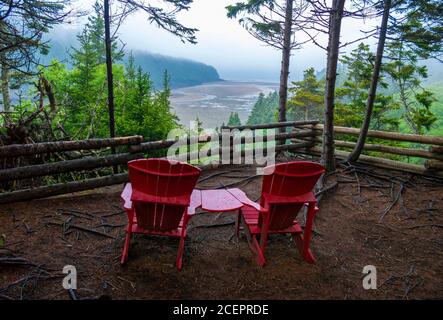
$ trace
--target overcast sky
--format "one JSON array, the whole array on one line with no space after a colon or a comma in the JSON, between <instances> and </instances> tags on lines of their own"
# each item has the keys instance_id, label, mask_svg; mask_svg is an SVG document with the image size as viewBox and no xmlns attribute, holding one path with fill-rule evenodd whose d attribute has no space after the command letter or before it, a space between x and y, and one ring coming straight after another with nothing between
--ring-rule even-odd
<instances>
[{"instance_id":1,"label":"overcast sky","mask_svg":"<svg viewBox=\"0 0 443 320\"><path fill-rule=\"evenodd\" d=\"M197 34L198 45L184 44L176 37L147 23L146 15L141 12L131 15L120 29L120 37L126 44L128 49L138 49L173 56L186 58L203 62L215 66L223 79L234 80L267 80L278 81L281 57L281 52L264 45L253 37L235 20L226 18L226 6L240 0L194 0L190 10L179 14L179 21L187 26L199 29ZM291 72L290 76L293 80L301 77L304 69L312 66L319 70L324 68L326 59L324 51L312 44L307 44L300 50L294 51L291 62ZM367 22L345 19L342 29L342 43L359 37L359 30L370 28L369 23L374 25L375 21ZM85 9L90 9L95 0L79 0L78 5ZM73 25L84 23L80 20ZM373 39L368 42L373 45ZM324 43L326 39L320 39ZM155 0L151 2L161 1Z\"/></svg>"}]
</instances>

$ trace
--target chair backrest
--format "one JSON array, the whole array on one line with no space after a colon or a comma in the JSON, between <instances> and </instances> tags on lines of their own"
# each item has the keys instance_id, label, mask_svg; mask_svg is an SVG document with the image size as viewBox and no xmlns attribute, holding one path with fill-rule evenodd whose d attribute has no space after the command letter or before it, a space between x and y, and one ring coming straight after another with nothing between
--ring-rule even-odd
<instances>
[{"instance_id":1,"label":"chair backrest","mask_svg":"<svg viewBox=\"0 0 443 320\"><path fill-rule=\"evenodd\" d=\"M311 191L320 177L325 171L324 167L317 163L302 161L294 161L296 162L282 163L265 168L265 175L263 179L261 206L265 207L269 207L270 215L270 224L269 229L274 230L283 229L291 226L297 214L304 204L299 202L289 203L280 203L270 204L266 203L269 196L286 197L294 197L303 195Z\"/></svg>"},{"instance_id":2,"label":"chair backrest","mask_svg":"<svg viewBox=\"0 0 443 320\"><path fill-rule=\"evenodd\" d=\"M164 231L173 230L177 228L184 213L190 202L190 196L196 184L201 171L200 169L188 164L164 159L141 159L128 162L128 170L130 179L132 186L132 200L134 204L135 212L138 226L148 230Z\"/></svg>"}]
</instances>

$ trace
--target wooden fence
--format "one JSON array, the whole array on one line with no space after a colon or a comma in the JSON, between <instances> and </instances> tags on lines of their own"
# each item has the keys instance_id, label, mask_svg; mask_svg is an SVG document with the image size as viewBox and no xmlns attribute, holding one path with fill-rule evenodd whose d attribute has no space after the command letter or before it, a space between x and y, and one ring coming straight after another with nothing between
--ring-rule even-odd
<instances>
[{"instance_id":1,"label":"wooden fence","mask_svg":"<svg viewBox=\"0 0 443 320\"><path fill-rule=\"evenodd\" d=\"M379 140L414 143L411 147L399 147L380 144L366 143L363 149L365 151L376 152L378 156L371 156L362 154L359 159L359 163L367 164L389 169L437 177L443 177L443 137L412 134L405 134L393 132L369 130L367 137ZM310 129L315 131L314 146L306 152L313 154L321 154L321 149L323 124L316 124L311 126L301 126L301 128ZM360 129L336 126L334 129L335 136L347 137L352 136L356 137L360 134ZM406 157L411 157L424 159L424 165L410 163L388 159L386 155L396 155ZM334 140L335 146L339 149L351 149L355 147L355 142L340 140ZM349 154L349 151L340 150L336 150L335 156L340 159L346 159ZM295 142L303 141L305 138L292 140Z\"/></svg>"},{"instance_id":2,"label":"wooden fence","mask_svg":"<svg viewBox=\"0 0 443 320\"><path fill-rule=\"evenodd\" d=\"M125 165L128 161L144 157L149 152L168 148L174 144L177 140L167 140L148 142L144 142L142 136L132 136L106 139L91 139L87 140L50 142L21 145L10 145L0 147L0 159L14 158L65 152L69 151L96 150L105 148L126 146L127 152L100 156L91 156L69 160L32 165L19 166L0 170L0 183L72 172L92 170L120 165ZM437 137L403 134L391 132L370 131L367 136L376 138L397 141L404 141L430 145L429 150L403 148L374 144L367 144L363 150L423 158L427 159L425 166L401 162L372 156L362 155L359 161L369 164L385 168L435 176L443 177L443 137ZM318 146L321 141L323 127L316 119L308 121L293 121L278 123L231 127L225 125L221 130L253 130L283 128L293 128L283 133L275 134L275 141L290 141L285 144L278 143L275 148L276 152L286 150L317 155L322 151ZM120 184L128 181L128 173L119 173L78 181L40 186L21 190L7 191L0 193L0 203L22 201L86 190L116 184ZM336 134L358 135L359 130L353 128L335 127ZM355 146L352 142L338 140L335 144L339 147L347 148ZM211 136L199 136L198 143L206 143L211 141ZM337 151L335 155L339 158L346 158L347 152ZM187 157L193 156L190 151ZM244 137L240 142L245 143ZM223 149L219 149L219 155ZM244 150L241 155L245 155Z\"/></svg>"}]
</instances>

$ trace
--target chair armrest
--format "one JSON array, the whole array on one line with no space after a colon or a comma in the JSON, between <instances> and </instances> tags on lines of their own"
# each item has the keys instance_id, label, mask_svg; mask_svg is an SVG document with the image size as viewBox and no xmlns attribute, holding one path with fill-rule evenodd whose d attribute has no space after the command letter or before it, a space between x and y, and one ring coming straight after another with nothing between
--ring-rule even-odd
<instances>
[{"instance_id":1,"label":"chair armrest","mask_svg":"<svg viewBox=\"0 0 443 320\"><path fill-rule=\"evenodd\" d=\"M121 198L123 202L123 207L125 210L129 210L133 209L133 204L131 200L132 191L132 187L131 183L127 183L124 188L121 194Z\"/></svg>"},{"instance_id":2,"label":"chair armrest","mask_svg":"<svg viewBox=\"0 0 443 320\"><path fill-rule=\"evenodd\" d=\"M233 196L244 205L250 206L254 208L260 212L268 212L268 209L261 206L257 203L248 198L246 194L241 190L237 188L233 188L231 189L225 189Z\"/></svg>"},{"instance_id":3,"label":"chair armrest","mask_svg":"<svg viewBox=\"0 0 443 320\"><path fill-rule=\"evenodd\" d=\"M191 195L190 199L190 203L187 209L187 214L190 215L194 215L196 211L197 208L201 206L202 203L201 198L201 190L195 189L194 189Z\"/></svg>"}]
</instances>

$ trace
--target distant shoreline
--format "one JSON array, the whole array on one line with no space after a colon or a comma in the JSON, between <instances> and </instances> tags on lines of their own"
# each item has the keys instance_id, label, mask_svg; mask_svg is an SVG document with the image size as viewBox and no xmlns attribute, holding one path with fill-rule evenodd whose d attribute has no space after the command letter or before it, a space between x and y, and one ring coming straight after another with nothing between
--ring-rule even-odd
<instances>
[{"instance_id":1,"label":"distant shoreline","mask_svg":"<svg viewBox=\"0 0 443 320\"><path fill-rule=\"evenodd\" d=\"M186 88L190 88L207 85L226 84L233 84L238 83L243 85L246 84L266 85L273 86L278 86L279 82L266 81L258 80L234 80L224 79L221 79L217 80L196 84L195 85L177 86L172 88L172 91L178 90Z\"/></svg>"},{"instance_id":2,"label":"distant shoreline","mask_svg":"<svg viewBox=\"0 0 443 320\"><path fill-rule=\"evenodd\" d=\"M203 127L208 128L213 128L220 127L223 123L227 123L230 113L234 112L238 113L242 122L246 121L253 106L261 93L266 95L270 93L278 90L279 84L274 82L256 81L223 80L204 83L204 84L173 89L172 94L170 99L172 108L179 118L181 124L187 126L198 117L203 123Z\"/></svg>"}]
</instances>

